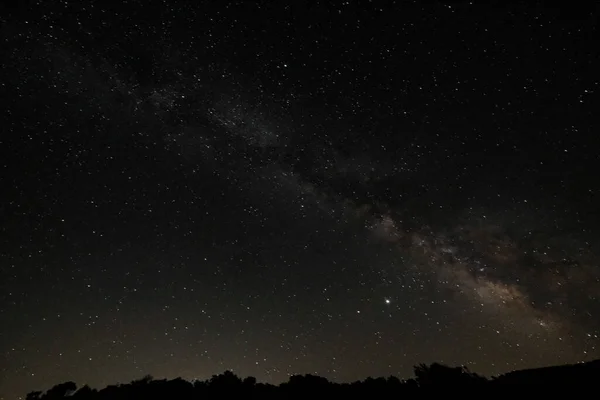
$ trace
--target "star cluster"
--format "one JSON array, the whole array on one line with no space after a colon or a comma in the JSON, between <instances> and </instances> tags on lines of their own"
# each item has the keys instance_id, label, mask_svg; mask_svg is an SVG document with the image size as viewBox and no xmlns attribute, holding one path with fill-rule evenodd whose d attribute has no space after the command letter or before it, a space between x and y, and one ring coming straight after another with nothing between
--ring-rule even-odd
<instances>
[{"instance_id":1,"label":"star cluster","mask_svg":"<svg viewBox=\"0 0 600 400\"><path fill-rule=\"evenodd\" d=\"M360 2L234 2L186 4L129 1L115 6L94 2L39 2L6 9L2 21L0 176L0 398L12 398L68 380L99 386L136 379L144 375L203 379L226 369L276 384L294 373L314 373L339 382L374 376L410 376L413 365L433 361L464 365L484 375L520 368L585 361L600 357L598 204L597 105L599 47L595 11L464 5Z\"/></svg>"}]
</instances>

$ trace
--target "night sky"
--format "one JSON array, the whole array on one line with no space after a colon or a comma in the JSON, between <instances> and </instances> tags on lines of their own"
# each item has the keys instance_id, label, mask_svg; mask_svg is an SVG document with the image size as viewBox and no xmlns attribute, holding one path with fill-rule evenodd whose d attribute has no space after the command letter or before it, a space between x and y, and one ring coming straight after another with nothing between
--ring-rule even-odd
<instances>
[{"instance_id":1,"label":"night sky","mask_svg":"<svg viewBox=\"0 0 600 400\"><path fill-rule=\"evenodd\" d=\"M487 376L515 369L591 360L600 357L600 191L599 127L600 45L596 10L490 6L379 1L163 2L33 1L0 10L0 398L11 398L69 380L98 387L151 375L204 379L227 369L271 383L285 382L290 374L313 373L338 382L382 376L410 377L415 363L463 364Z\"/></svg>"}]
</instances>

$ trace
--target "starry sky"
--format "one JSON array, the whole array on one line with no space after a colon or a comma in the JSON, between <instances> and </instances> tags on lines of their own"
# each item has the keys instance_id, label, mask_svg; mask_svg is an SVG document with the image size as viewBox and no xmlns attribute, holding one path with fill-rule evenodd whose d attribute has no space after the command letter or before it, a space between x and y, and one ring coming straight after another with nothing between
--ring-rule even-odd
<instances>
[{"instance_id":1,"label":"starry sky","mask_svg":"<svg viewBox=\"0 0 600 400\"><path fill-rule=\"evenodd\" d=\"M368 1L102 2L19 2L1 9L0 77L0 398L12 398L68 380L97 387L150 375L204 379L228 369L271 383L285 382L290 374L313 373L340 382L379 376L411 377L413 365L438 361L490 375L517 369L600 358L600 191L597 120L600 61L597 9L582 9L445 3L392 2Z\"/></svg>"}]
</instances>

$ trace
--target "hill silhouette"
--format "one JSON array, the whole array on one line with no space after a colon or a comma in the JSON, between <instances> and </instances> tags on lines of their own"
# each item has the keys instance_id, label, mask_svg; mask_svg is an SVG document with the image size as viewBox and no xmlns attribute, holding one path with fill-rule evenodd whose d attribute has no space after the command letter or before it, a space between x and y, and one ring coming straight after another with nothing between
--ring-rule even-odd
<instances>
[{"instance_id":1,"label":"hill silhouette","mask_svg":"<svg viewBox=\"0 0 600 400\"><path fill-rule=\"evenodd\" d=\"M27 394L26 400L54 400L67 398L74 400L177 399L204 399L238 397L267 398L298 398L313 395L341 398L351 397L398 396L434 388L452 388L471 389L487 392L503 387L518 386L531 386L537 388L569 387L576 388L596 386L600 375L600 360L577 364L514 371L496 377L488 378L470 371L465 367L452 367L437 363L429 365L421 364L414 367L414 377L403 381L395 376L374 378L369 377L364 380L350 383L334 383L323 377L308 374L291 376L287 382L276 385L260 383L253 377L240 378L231 371L227 371L203 381L198 380L191 382L181 378L156 380L149 375L126 384L110 385L100 390L94 389L86 385L80 388L73 382L66 382L58 384L44 392L34 391Z\"/></svg>"}]
</instances>

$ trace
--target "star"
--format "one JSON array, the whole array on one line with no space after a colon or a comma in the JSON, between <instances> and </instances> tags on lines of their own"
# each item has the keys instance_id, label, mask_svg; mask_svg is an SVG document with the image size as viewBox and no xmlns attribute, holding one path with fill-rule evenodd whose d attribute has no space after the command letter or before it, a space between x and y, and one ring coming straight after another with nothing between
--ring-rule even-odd
<instances>
[{"instance_id":1,"label":"star","mask_svg":"<svg viewBox=\"0 0 600 400\"><path fill-rule=\"evenodd\" d=\"M470 5L404 7L389 1L374 7L346 1L343 9L278 2L185 2L179 7L129 2L119 9L80 2L46 2L38 7L18 7L2 15L2 133L0 137L1 201L0 326L6 326L0 344L3 377L0 398L23 398L31 390L52 388L57 378L100 387L149 375L205 379L229 369L276 385L287 380L291 371L303 374L316 370L340 381L361 380L393 371L400 378L412 377L414 365L430 360L472 366L475 372L490 376L516 369L600 359L600 255L596 139L595 96L600 62L594 24L588 19L558 18L552 8Z\"/></svg>"}]
</instances>

